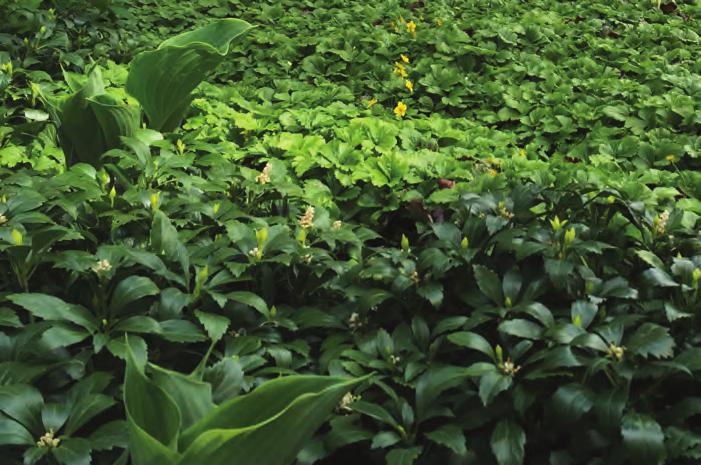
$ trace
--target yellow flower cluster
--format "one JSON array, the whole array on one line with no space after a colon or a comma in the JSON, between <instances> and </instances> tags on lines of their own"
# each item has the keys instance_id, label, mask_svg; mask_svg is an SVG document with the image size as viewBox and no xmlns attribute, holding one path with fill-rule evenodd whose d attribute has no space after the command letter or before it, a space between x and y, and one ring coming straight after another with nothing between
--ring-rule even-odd
<instances>
[{"instance_id":1,"label":"yellow flower cluster","mask_svg":"<svg viewBox=\"0 0 701 465\"><path fill-rule=\"evenodd\" d=\"M624 358L625 348L621 346L619 346L613 343L610 343L608 347L608 356L612 358L614 358L618 361L620 361Z\"/></svg>"},{"instance_id":2,"label":"yellow flower cluster","mask_svg":"<svg viewBox=\"0 0 701 465\"><path fill-rule=\"evenodd\" d=\"M55 434L53 429L51 429L40 437L36 444L37 447L54 448L58 447L61 439L55 438Z\"/></svg>"},{"instance_id":3,"label":"yellow flower cluster","mask_svg":"<svg viewBox=\"0 0 701 465\"><path fill-rule=\"evenodd\" d=\"M416 24L414 21L410 21L406 23L407 32L409 32L414 38L416 35Z\"/></svg>"},{"instance_id":4,"label":"yellow flower cluster","mask_svg":"<svg viewBox=\"0 0 701 465\"><path fill-rule=\"evenodd\" d=\"M395 115L400 118L402 118L405 116L407 109L408 108L406 104L401 101L399 101L396 106L394 110Z\"/></svg>"},{"instance_id":5,"label":"yellow flower cluster","mask_svg":"<svg viewBox=\"0 0 701 465\"><path fill-rule=\"evenodd\" d=\"M398 62L394 64L394 74L398 75L401 78L405 78L409 75L408 74L405 67L402 63Z\"/></svg>"}]
</instances>

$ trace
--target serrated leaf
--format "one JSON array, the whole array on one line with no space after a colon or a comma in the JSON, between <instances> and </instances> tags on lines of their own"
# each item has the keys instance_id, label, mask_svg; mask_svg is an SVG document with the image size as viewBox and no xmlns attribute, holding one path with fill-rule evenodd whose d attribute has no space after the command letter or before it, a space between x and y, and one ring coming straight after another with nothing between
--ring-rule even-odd
<instances>
[{"instance_id":1,"label":"serrated leaf","mask_svg":"<svg viewBox=\"0 0 701 465\"><path fill-rule=\"evenodd\" d=\"M673 349L675 345L674 339L669 334L669 330L656 324L647 322L642 324L628 340L626 346L631 353L645 357L652 356L658 358L668 358L673 356Z\"/></svg>"},{"instance_id":2,"label":"serrated leaf","mask_svg":"<svg viewBox=\"0 0 701 465\"><path fill-rule=\"evenodd\" d=\"M195 315L199 321L203 326L209 337L213 341L219 341L225 334L230 324L230 320L225 316L202 312L203 311L195 310Z\"/></svg>"}]
</instances>

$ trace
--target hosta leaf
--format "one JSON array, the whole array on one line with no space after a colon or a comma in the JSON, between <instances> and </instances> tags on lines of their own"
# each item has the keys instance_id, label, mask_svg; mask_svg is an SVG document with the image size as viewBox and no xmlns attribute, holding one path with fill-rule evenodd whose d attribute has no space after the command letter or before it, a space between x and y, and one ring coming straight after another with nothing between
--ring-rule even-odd
<instances>
[{"instance_id":1,"label":"hosta leaf","mask_svg":"<svg viewBox=\"0 0 701 465\"><path fill-rule=\"evenodd\" d=\"M153 365L149 365L149 371L150 377L156 385L164 391L174 402L180 411L182 428L187 428L203 417L214 408L214 404L212 400L212 390L211 385L194 378Z\"/></svg>"},{"instance_id":2,"label":"hosta leaf","mask_svg":"<svg viewBox=\"0 0 701 465\"><path fill-rule=\"evenodd\" d=\"M525 433L519 424L509 419L504 419L497 424L492 434L490 441L492 451L496 458L499 465L522 465L524 458L524 453L526 441L526 437Z\"/></svg>"},{"instance_id":3,"label":"hosta leaf","mask_svg":"<svg viewBox=\"0 0 701 465\"><path fill-rule=\"evenodd\" d=\"M71 165L80 162L87 163L93 166L100 166L100 156L108 150L119 146L121 136L130 136L139 126L139 112L138 108L129 107L110 95L106 95L99 66L95 66L89 73L85 84L80 90L59 102L53 102L49 104L51 111L58 126L59 139L66 155L67 162Z\"/></svg>"},{"instance_id":4,"label":"hosta leaf","mask_svg":"<svg viewBox=\"0 0 701 465\"><path fill-rule=\"evenodd\" d=\"M235 19L223 19L211 23L201 28L178 35L162 42L156 50L143 52L137 55L131 63L126 85L127 91L139 101L147 115L150 128L160 131L171 131L175 129L186 112L191 100L190 94L222 61L228 52L230 42L253 27L244 21Z\"/></svg>"},{"instance_id":5,"label":"hosta leaf","mask_svg":"<svg viewBox=\"0 0 701 465\"><path fill-rule=\"evenodd\" d=\"M104 146L104 151L118 147L121 143L120 137L129 137L133 135L140 123L140 112L138 107L127 106L108 94L101 94L88 99L88 104L93 113L95 118L99 124L102 133Z\"/></svg>"},{"instance_id":6,"label":"hosta leaf","mask_svg":"<svg viewBox=\"0 0 701 465\"><path fill-rule=\"evenodd\" d=\"M659 424L652 418L646 415L631 413L623 417L621 425L621 434L623 438L623 443L633 463L644 465L657 465L663 463L665 454L664 439L664 434Z\"/></svg>"},{"instance_id":7,"label":"hosta leaf","mask_svg":"<svg viewBox=\"0 0 701 465\"><path fill-rule=\"evenodd\" d=\"M183 433L181 447L186 451L178 465L227 465L233 463L257 463L269 465L286 465L292 462L298 452L327 418L330 413L346 393L362 380L342 378L297 375L273 380L262 385L251 393L226 402Z\"/></svg>"},{"instance_id":8,"label":"hosta leaf","mask_svg":"<svg viewBox=\"0 0 701 465\"><path fill-rule=\"evenodd\" d=\"M181 423L181 414L174 400L161 388L144 374L144 366L135 357L127 340L126 361L126 369L124 387L124 401L130 433L130 449L135 465L146 465L173 464L177 455L175 448Z\"/></svg>"}]
</instances>

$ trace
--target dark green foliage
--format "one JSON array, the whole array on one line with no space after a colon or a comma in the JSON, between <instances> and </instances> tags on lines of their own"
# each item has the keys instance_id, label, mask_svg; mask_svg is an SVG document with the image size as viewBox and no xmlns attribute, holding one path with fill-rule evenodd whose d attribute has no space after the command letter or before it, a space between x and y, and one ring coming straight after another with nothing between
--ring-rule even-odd
<instances>
[{"instance_id":1,"label":"dark green foliage","mask_svg":"<svg viewBox=\"0 0 701 465\"><path fill-rule=\"evenodd\" d=\"M168 451L183 451L196 435L187 429L215 405L225 405L280 375L368 376L370 380L345 397L327 423L299 454L296 463L559 465L695 464L701 459L701 339L699 332L701 264L699 151L699 3L656 4L652 2L454 1L416 2L156 2L55 2L4 2L0 14L11 19L0 35L0 65L12 61L12 75L0 74L0 445L4 463L125 465L129 418L148 430L145 418L124 408L125 360L130 356L135 377L160 386L162 404L184 428L146 431ZM102 167L79 163L65 168L52 122L32 82L47 96L67 92L61 69L83 75L95 59L111 89L123 89L132 56L174 35L219 18L234 16L258 26L233 46L211 83L200 86L181 126L168 135L138 128L102 154ZM35 446L51 428L59 447ZM415 90L408 90L394 63L401 63ZM398 101L408 104L404 118L393 115ZM183 404L183 392L196 392L197 402ZM415 38L406 28L407 20L417 23Z\"/></svg>"}]
</instances>

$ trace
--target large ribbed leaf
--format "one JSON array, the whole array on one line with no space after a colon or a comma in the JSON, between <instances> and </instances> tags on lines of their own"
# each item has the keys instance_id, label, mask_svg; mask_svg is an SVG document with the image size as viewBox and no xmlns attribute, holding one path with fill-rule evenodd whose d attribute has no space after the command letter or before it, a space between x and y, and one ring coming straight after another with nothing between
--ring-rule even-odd
<instances>
[{"instance_id":1,"label":"large ribbed leaf","mask_svg":"<svg viewBox=\"0 0 701 465\"><path fill-rule=\"evenodd\" d=\"M217 407L212 402L211 386L194 378L149 364L151 377L146 375L146 359L136 359L127 340L127 363L124 396L129 428L129 450L134 465L249 465L289 465L345 394L363 379L296 375L269 381L249 394L232 399ZM190 427L181 433L180 428L189 423Z\"/></svg>"},{"instance_id":2,"label":"large ribbed leaf","mask_svg":"<svg viewBox=\"0 0 701 465\"><path fill-rule=\"evenodd\" d=\"M362 380L316 376L290 376L268 382L250 394L226 402L183 434L181 445L186 450L177 465L288 465L326 419L330 413L348 391Z\"/></svg>"},{"instance_id":3,"label":"large ribbed leaf","mask_svg":"<svg viewBox=\"0 0 701 465\"><path fill-rule=\"evenodd\" d=\"M108 94L101 94L88 99L90 108L95 116L100 126L103 137L105 151L120 146L122 136L132 136L140 123L140 111L138 107L124 105L115 98Z\"/></svg>"},{"instance_id":4,"label":"large ribbed leaf","mask_svg":"<svg viewBox=\"0 0 701 465\"><path fill-rule=\"evenodd\" d=\"M139 108L127 106L112 96L105 93L104 85L99 67L94 67L88 74L87 79L83 85L74 77L66 74L66 79L75 93L60 100L47 100L53 118L57 124L59 139L69 165L82 162L96 166L100 166L100 156L105 152L120 145L120 136L130 136L139 125L140 113Z\"/></svg>"},{"instance_id":5,"label":"large ribbed leaf","mask_svg":"<svg viewBox=\"0 0 701 465\"><path fill-rule=\"evenodd\" d=\"M175 448L181 424L181 414L173 398L146 376L144 372L144 361L137 361L127 340L126 360L127 359L124 387L124 401L126 409L129 429L130 451L134 465L170 465L175 463L178 458L178 454Z\"/></svg>"},{"instance_id":6,"label":"large ribbed leaf","mask_svg":"<svg viewBox=\"0 0 701 465\"><path fill-rule=\"evenodd\" d=\"M221 19L201 28L181 34L165 41L156 50L139 53L132 62L126 85L126 90L140 102L147 116L150 128L161 131L170 131L177 127L188 108L191 101L191 93L220 63L229 51L229 45L232 40L249 30L252 26L245 21L234 19Z\"/></svg>"}]
</instances>

